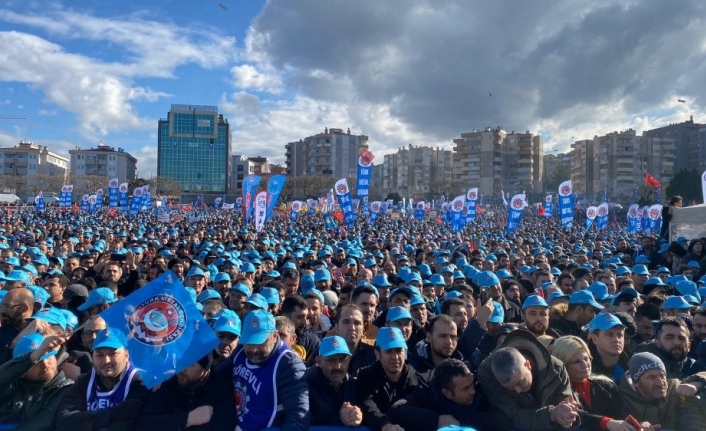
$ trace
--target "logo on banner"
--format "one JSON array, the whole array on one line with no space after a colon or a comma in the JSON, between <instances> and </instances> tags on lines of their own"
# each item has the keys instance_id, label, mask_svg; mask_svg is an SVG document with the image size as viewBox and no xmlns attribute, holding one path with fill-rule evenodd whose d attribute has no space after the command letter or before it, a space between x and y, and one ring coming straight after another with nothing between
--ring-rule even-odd
<instances>
[{"instance_id":1,"label":"logo on banner","mask_svg":"<svg viewBox=\"0 0 706 431\"><path fill-rule=\"evenodd\" d=\"M92 206L93 205L97 202L95 201L97 200L95 195L93 195L89 197L89 202Z\"/></svg>"},{"instance_id":2,"label":"logo on banner","mask_svg":"<svg viewBox=\"0 0 706 431\"><path fill-rule=\"evenodd\" d=\"M118 181L114 179L110 181L109 182L109 187L112 188L117 188L118 186Z\"/></svg>"},{"instance_id":3,"label":"logo on banner","mask_svg":"<svg viewBox=\"0 0 706 431\"><path fill-rule=\"evenodd\" d=\"M371 203L370 207L372 212L377 212L381 209L381 205L378 201Z\"/></svg>"},{"instance_id":4,"label":"logo on banner","mask_svg":"<svg viewBox=\"0 0 706 431\"><path fill-rule=\"evenodd\" d=\"M546 195L545 202L550 203L552 202L553 198L551 195L548 195L547 197Z\"/></svg>"},{"instance_id":5,"label":"logo on banner","mask_svg":"<svg viewBox=\"0 0 706 431\"><path fill-rule=\"evenodd\" d=\"M522 199L517 198L512 201L512 207L516 209L522 209L524 203Z\"/></svg>"},{"instance_id":6,"label":"logo on banner","mask_svg":"<svg viewBox=\"0 0 706 431\"><path fill-rule=\"evenodd\" d=\"M100 189L96 191L96 195L99 196L103 196L104 194L104 193L103 189Z\"/></svg>"},{"instance_id":7,"label":"logo on banner","mask_svg":"<svg viewBox=\"0 0 706 431\"><path fill-rule=\"evenodd\" d=\"M477 196L476 192L474 191L470 191L468 194L469 201L470 200L476 200Z\"/></svg>"},{"instance_id":8,"label":"logo on banner","mask_svg":"<svg viewBox=\"0 0 706 431\"><path fill-rule=\"evenodd\" d=\"M571 187L568 185L564 185L560 188L560 192L562 196L568 196L571 192Z\"/></svg>"},{"instance_id":9,"label":"logo on banner","mask_svg":"<svg viewBox=\"0 0 706 431\"><path fill-rule=\"evenodd\" d=\"M453 206L454 211L460 212L463 207L463 202L460 201L460 200L456 200L453 202L454 208Z\"/></svg>"},{"instance_id":10,"label":"logo on banner","mask_svg":"<svg viewBox=\"0 0 706 431\"><path fill-rule=\"evenodd\" d=\"M137 197L141 197L143 192L142 189L143 188L136 188L134 192L134 195Z\"/></svg>"},{"instance_id":11,"label":"logo on banner","mask_svg":"<svg viewBox=\"0 0 706 431\"><path fill-rule=\"evenodd\" d=\"M124 183L125 184L120 185L119 191L122 193L127 193L128 191L128 185Z\"/></svg>"},{"instance_id":12,"label":"logo on banner","mask_svg":"<svg viewBox=\"0 0 706 431\"><path fill-rule=\"evenodd\" d=\"M299 202L296 202L292 203L292 211L297 212L299 212L301 208L300 204Z\"/></svg>"},{"instance_id":13,"label":"logo on banner","mask_svg":"<svg viewBox=\"0 0 706 431\"><path fill-rule=\"evenodd\" d=\"M416 208L419 210L424 210L425 208L424 202L418 202Z\"/></svg>"},{"instance_id":14,"label":"logo on banner","mask_svg":"<svg viewBox=\"0 0 706 431\"><path fill-rule=\"evenodd\" d=\"M607 211L605 207L599 207L598 211L598 215L601 216L601 217L606 215L607 213Z\"/></svg>"},{"instance_id":15,"label":"logo on banner","mask_svg":"<svg viewBox=\"0 0 706 431\"><path fill-rule=\"evenodd\" d=\"M660 215L660 213L658 209L654 208L650 208L650 212L649 217L652 219L658 219Z\"/></svg>"},{"instance_id":16,"label":"logo on banner","mask_svg":"<svg viewBox=\"0 0 706 431\"><path fill-rule=\"evenodd\" d=\"M368 150L363 150L360 154L358 162L359 166L365 167L369 167L371 166L374 159L374 157L373 153Z\"/></svg>"},{"instance_id":17,"label":"logo on banner","mask_svg":"<svg viewBox=\"0 0 706 431\"><path fill-rule=\"evenodd\" d=\"M152 297L137 305L128 318L128 326L133 336L139 341L144 344L155 346L162 346L170 343L176 340L183 334L186 327L186 315L183 306L173 297L166 295L159 295L161 296Z\"/></svg>"},{"instance_id":18,"label":"logo on banner","mask_svg":"<svg viewBox=\"0 0 706 431\"><path fill-rule=\"evenodd\" d=\"M629 216L632 218L638 217L637 216L637 212L636 208L630 208L629 212Z\"/></svg>"},{"instance_id":19,"label":"logo on banner","mask_svg":"<svg viewBox=\"0 0 706 431\"><path fill-rule=\"evenodd\" d=\"M279 192L279 180L276 178L274 178L269 181L268 188L268 192L271 194L275 194Z\"/></svg>"},{"instance_id":20,"label":"logo on banner","mask_svg":"<svg viewBox=\"0 0 706 431\"><path fill-rule=\"evenodd\" d=\"M69 187L67 186L63 186L61 190L61 191L65 193L70 191Z\"/></svg>"},{"instance_id":21,"label":"logo on banner","mask_svg":"<svg viewBox=\"0 0 706 431\"><path fill-rule=\"evenodd\" d=\"M242 204L242 197L237 197L235 201L238 204Z\"/></svg>"},{"instance_id":22,"label":"logo on banner","mask_svg":"<svg viewBox=\"0 0 706 431\"><path fill-rule=\"evenodd\" d=\"M591 208L587 210L587 216L592 219L596 217L596 213L594 209L592 208Z\"/></svg>"},{"instance_id":23,"label":"logo on banner","mask_svg":"<svg viewBox=\"0 0 706 431\"><path fill-rule=\"evenodd\" d=\"M343 195L347 193L348 192L348 188L346 184L342 183L337 186L337 192L339 195Z\"/></svg>"}]
</instances>

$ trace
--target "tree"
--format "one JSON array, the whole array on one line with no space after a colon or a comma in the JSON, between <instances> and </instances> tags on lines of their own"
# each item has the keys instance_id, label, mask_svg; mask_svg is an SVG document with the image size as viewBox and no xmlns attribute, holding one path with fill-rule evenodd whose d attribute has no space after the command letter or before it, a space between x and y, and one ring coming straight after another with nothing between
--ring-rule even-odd
<instances>
[{"instance_id":1,"label":"tree","mask_svg":"<svg viewBox=\"0 0 706 431\"><path fill-rule=\"evenodd\" d=\"M330 189L332 189L337 180L327 175L305 175L293 178L287 177L282 193L285 200L304 199L308 198L317 199L326 195ZM261 182L261 187L266 188L266 183ZM349 183L349 187L354 186Z\"/></svg>"},{"instance_id":2,"label":"tree","mask_svg":"<svg viewBox=\"0 0 706 431\"><path fill-rule=\"evenodd\" d=\"M182 186L180 182L172 178L168 177L154 177L148 181L150 188L150 192L154 195L165 196L174 199L178 199L180 195L182 190Z\"/></svg>"},{"instance_id":3,"label":"tree","mask_svg":"<svg viewBox=\"0 0 706 431\"><path fill-rule=\"evenodd\" d=\"M47 195L51 193L59 193L63 185L56 177L48 175L34 175L23 178L24 182L19 186L22 195L31 196L36 196L40 191Z\"/></svg>"},{"instance_id":4,"label":"tree","mask_svg":"<svg viewBox=\"0 0 706 431\"><path fill-rule=\"evenodd\" d=\"M678 172L672 179L666 189L666 193L668 197L679 195L683 197L685 204L690 203L692 201L700 202L703 200L701 180L701 174L696 169L688 170L685 169Z\"/></svg>"},{"instance_id":5,"label":"tree","mask_svg":"<svg viewBox=\"0 0 706 431\"><path fill-rule=\"evenodd\" d=\"M568 163L559 162L555 164L555 169L548 173L545 179L545 192L550 193L556 192L560 184L565 181L570 179L571 175L571 169Z\"/></svg>"},{"instance_id":6,"label":"tree","mask_svg":"<svg viewBox=\"0 0 706 431\"><path fill-rule=\"evenodd\" d=\"M107 177L99 175L73 175L70 182L74 187L73 191L74 199L78 196L79 201L84 194L93 195L99 189L104 189L105 194L107 195L108 181Z\"/></svg>"},{"instance_id":7,"label":"tree","mask_svg":"<svg viewBox=\"0 0 706 431\"><path fill-rule=\"evenodd\" d=\"M385 199L386 200L392 200L394 204L396 204L402 200L402 196L399 193L395 192L390 192Z\"/></svg>"}]
</instances>

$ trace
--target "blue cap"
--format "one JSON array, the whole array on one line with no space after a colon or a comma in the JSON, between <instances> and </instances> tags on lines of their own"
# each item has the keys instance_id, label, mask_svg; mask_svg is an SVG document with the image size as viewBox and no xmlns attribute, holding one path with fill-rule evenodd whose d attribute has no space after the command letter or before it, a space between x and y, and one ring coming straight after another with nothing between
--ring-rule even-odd
<instances>
[{"instance_id":1,"label":"blue cap","mask_svg":"<svg viewBox=\"0 0 706 431\"><path fill-rule=\"evenodd\" d=\"M663 309L666 310L674 309L681 310L686 310L694 307L686 301L682 296L669 296L665 301L663 305Z\"/></svg>"},{"instance_id":2,"label":"blue cap","mask_svg":"<svg viewBox=\"0 0 706 431\"><path fill-rule=\"evenodd\" d=\"M220 294L215 290L211 289L204 289L198 296L198 302L202 304L208 300L216 299L218 300L222 300L222 298Z\"/></svg>"},{"instance_id":3,"label":"blue cap","mask_svg":"<svg viewBox=\"0 0 706 431\"><path fill-rule=\"evenodd\" d=\"M260 293L266 300L268 304L275 305L280 303L280 299L279 292L277 289L271 287L267 287L263 289L262 289Z\"/></svg>"},{"instance_id":4,"label":"blue cap","mask_svg":"<svg viewBox=\"0 0 706 431\"><path fill-rule=\"evenodd\" d=\"M230 294L231 293L241 293L247 297L251 296L251 292L249 286L243 283L237 283L229 289Z\"/></svg>"},{"instance_id":5,"label":"blue cap","mask_svg":"<svg viewBox=\"0 0 706 431\"><path fill-rule=\"evenodd\" d=\"M671 274L671 272L668 268L664 267L659 267L656 272L658 274Z\"/></svg>"},{"instance_id":6,"label":"blue cap","mask_svg":"<svg viewBox=\"0 0 706 431\"><path fill-rule=\"evenodd\" d=\"M605 331L617 326L625 327L622 323L619 318L610 313L602 313L597 315L589 322L588 327L588 332L591 333L595 332L597 330Z\"/></svg>"},{"instance_id":7,"label":"blue cap","mask_svg":"<svg viewBox=\"0 0 706 431\"><path fill-rule=\"evenodd\" d=\"M294 262L290 261L286 261L280 268L281 270L288 269L298 270Z\"/></svg>"},{"instance_id":8,"label":"blue cap","mask_svg":"<svg viewBox=\"0 0 706 431\"><path fill-rule=\"evenodd\" d=\"M688 268L699 269L700 271L700 266L699 262L695 261L689 261L687 265Z\"/></svg>"},{"instance_id":9,"label":"blue cap","mask_svg":"<svg viewBox=\"0 0 706 431\"><path fill-rule=\"evenodd\" d=\"M352 356L348 348L346 341L342 337L338 336L330 336L322 339L319 349L319 357L328 357L338 355L343 355Z\"/></svg>"},{"instance_id":10,"label":"blue cap","mask_svg":"<svg viewBox=\"0 0 706 431\"><path fill-rule=\"evenodd\" d=\"M547 303L544 298L537 295L529 295L525 300L522 306L523 311L529 307L542 307L547 308L549 307Z\"/></svg>"},{"instance_id":11,"label":"blue cap","mask_svg":"<svg viewBox=\"0 0 706 431\"><path fill-rule=\"evenodd\" d=\"M462 297L462 293L459 291L451 291L446 294L444 298L445 300L452 299L456 299Z\"/></svg>"},{"instance_id":12,"label":"blue cap","mask_svg":"<svg viewBox=\"0 0 706 431\"><path fill-rule=\"evenodd\" d=\"M639 264L633 266L632 271L633 274L644 275L650 275L649 271L645 265Z\"/></svg>"},{"instance_id":13,"label":"blue cap","mask_svg":"<svg viewBox=\"0 0 706 431\"><path fill-rule=\"evenodd\" d=\"M409 288L407 287L402 286L394 289L389 293L388 302L395 295L399 293L405 294L406 295L411 299L415 292Z\"/></svg>"},{"instance_id":14,"label":"blue cap","mask_svg":"<svg viewBox=\"0 0 706 431\"><path fill-rule=\"evenodd\" d=\"M243 263L241 270L244 273L255 273L256 271L255 267L252 263L248 262L244 262L246 263Z\"/></svg>"},{"instance_id":15,"label":"blue cap","mask_svg":"<svg viewBox=\"0 0 706 431\"><path fill-rule=\"evenodd\" d=\"M493 272L485 270L487 271L483 271L476 275L476 284L482 288L486 287L490 287L501 284L498 278Z\"/></svg>"},{"instance_id":16,"label":"blue cap","mask_svg":"<svg viewBox=\"0 0 706 431\"><path fill-rule=\"evenodd\" d=\"M193 277L194 276L198 276L205 277L205 275L204 271L200 268L196 266L192 266L194 267L191 267L187 274L187 278Z\"/></svg>"},{"instance_id":17,"label":"blue cap","mask_svg":"<svg viewBox=\"0 0 706 431\"><path fill-rule=\"evenodd\" d=\"M616 270L616 275L618 276L629 275L631 274L631 270L625 266L619 266Z\"/></svg>"},{"instance_id":18,"label":"blue cap","mask_svg":"<svg viewBox=\"0 0 706 431\"><path fill-rule=\"evenodd\" d=\"M93 344L92 351L101 348L108 348L112 349L127 348L127 342L124 336L121 332L114 330L110 328L107 328L100 331L96 334L96 338Z\"/></svg>"},{"instance_id":19,"label":"blue cap","mask_svg":"<svg viewBox=\"0 0 706 431\"><path fill-rule=\"evenodd\" d=\"M117 302L118 300L112 290L108 288L102 287L104 288L97 288L89 292L89 295L85 303L77 307L77 311L85 311L92 307L97 305L110 304Z\"/></svg>"},{"instance_id":20,"label":"blue cap","mask_svg":"<svg viewBox=\"0 0 706 431\"><path fill-rule=\"evenodd\" d=\"M378 330L378 332L375 343L381 350L389 350L399 348L407 350L406 342L400 329L395 327L383 327Z\"/></svg>"},{"instance_id":21,"label":"blue cap","mask_svg":"<svg viewBox=\"0 0 706 431\"><path fill-rule=\"evenodd\" d=\"M668 286L658 277L650 277L644 284L644 286L649 286L653 285L660 286Z\"/></svg>"},{"instance_id":22,"label":"blue cap","mask_svg":"<svg viewBox=\"0 0 706 431\"><path fill-rule=\"evenodd\" d=\"M506 269L502 268L496 271L496 276L500 279L514 278L514 275L509 271Z\"/></svg>"},{"instance_id":23,"label":"blue cap","mask_svg":"<svg viewBox=\"0 0 706 431\"><path fill-rule=\"evenodd\" d=\"M224 282L228 282L232 281L230 276L229 274L224 272L219 272L214 278L214 283Z\"/></svg>"},{"instance_id":24,"label":"blue cap","mask_svg":"<svg viewBox=\"0 0 706 431\"><path fill-rule=\"evenodd\" d=\"M650 262L649 258L648 257L644 255L640 255L635 258L634 261L637 264L649 264Z\"/></svg>"},{"instance_id":25,"label":"blue cap","mask_svg":"<svg viewBox=\"0 0 706 431\"><path fill-rule=\"evenodd\" d=\"M79 325L79 321L76 315L69 310L63 309L58 310L63 314L66 320L67 326L71 327L74 331Z\"/></svg>"},{"instance_id":26,"label":"blue cap","mask_svg":"<svg viewBox=\"0 0 706 431\"><path fill-rule=\"evenodd\" d=\"M31 284L30 278L28 273L24 271L20 270L13 270L6 278L7 281L11 281L22 282L28 285Z\"/></svg>"},{"instance_id":27,"label":"blue cap","mask_svg":"<svg viewBox=\"0 0 706 431\"><path fill-rule=\"evenodd\" d=\"M50 308L44 308L37 311L30 319L37 319L42 320L52 325L56 325L61 326L62 330L66 330L66 326L67 324L66 319L62 312L57 308L52 307Z\"/></svg>"},{"instance_id":28,"label":"blue cap","mask_svg":"<svg viewBox=\"0 0 706 431\"><path fill-rule=\"evenodd\" d=\"M371 284L377 287L388 287L393 286L389 282L385 273L379 273L372 279Z\"/></svg>"},{"instance_id":29,"label":"blue cap","mask_svg":"<svg viewBox=\"0 0 706 431\"><path fill-rule=\"evenodd\" d=\"M50 298L48 291L43 288L38 286L34 286L31 285L26 288L31 291L33 295L35 303L39 303L41 307L44 307L46 303Z\"/></svg>"},{"instance_id":30,"label":"blue cap","mask_svg":"<svg viewBox=\"0 0 706 431\"><path fill-rule=\"evenodd\" d=\"M694 294L698 295L698 289L696 283L689 281L680 281L676 283L676 290L682 295L694 295Z\"/></svg>"},{"instance_id":31,"label":"blue cap","mask_svg":"<svg viewBox=\"0 0 706 431\"><path fill-rule=\"evenodd\" d=\"M231 310L225 309L216 320L213 325L213 332L228 332L240 337L241 331L241 321L237 314Z\"/></svg>"},{"instance_id":32,"label":"blue cap","mask_svg":"<svg viewBox=\"0 0 706 431\"><path fill-rule=\"evenodd\" d=\"M267 339L276 329L274 316L270 313L264 310L255 310L248 313L245 317L241 335L240 344L246 344L259 345L264 343Z\"/></svg>"},{"instance_id":33,"label":"blue cap","mask_svg":"<svg viewBox=\"0 0 706 431\"><path fill-rule=\"evenodd\" d=\"M503 305L495 301L493 301L494 309L492 314L488 320L488 323L503 323L505 314Z\"/></svg>"},{"instance_id":34,"label":"blue cap","mask_svg":"<svg viewBox=\"0 0 706 431\"><path fill-rule=\"evenodd\" d=\"M34 351L38 349L43 342L44 338L41 334L37 333L33 333L24 337L18 341L13 351L13 358L17 358L26 354ZM42 361L52 356L53 356L58 352L55 350L53 350L40 357L39 361Z\"/></svg>"},{"instance_id":35,"label":"blue cap","mask_svg":"<svg viewBox=\"0 0 706 431\"><path fill-rule=\"evenodd\" d=\"M325 281L329 281L331 280L331 276L329 271L328 270L323 268L320 268L315 271L315 282Z\"/></svg>"},{"instance_id":36,"label":"blue cap","mask_svg":"<svg viewBox=\"0 0 706 431\"><path fill-rule=\"evenodd\" d=\"M424 263L423 263L419 265L418 266L420 274L426 277L428 277L432 275L431 269L428 264Z\"/></svg>"},{"instance_id":37,"label":"blue cap","mask_svg":"<svg viewBox=\"0 0 706 431\"><path fill-rule=\"evenodd\" d=\"M388 309L387 317L387 321L390 322L407 319L411 320L412 317L409 311L406 307L397 306L392 308Z\"/></svg>"},{"instance_id":38,"label":"blue cap","mask_svg":"<svg viewBox=\"0 0 706 431\"><path fill-rule=\"evenodd\" d=\"M569 304L584 305L590 305L599 310L602 310L604 307L600 304L596 302L594 298L592 293L586 290L581 290L571 294L569 297Z\"/></svg>"},{"instance_id":39,"label":"blue cap","mask_svg":"<svg viewBox=\"0 0 706 431\"><path fill-rule=\"evenodd\" d=\"M268 305L267 301L263 296L258 293L254 293L245 301L248 303L252 305L261 309L266 310L268 309ZM257 344L259 343L254 343Z\"/></svg>"},{"instance_id":40,"label":"blue cap","mask_svg":"<svg viewBox=\"0 0 706 431\"><path fill-rule=\"evenodd\" d=\"M595 281L586 289L591 292L598 301L602 302L610 296L607 285L599 281Z\"/></svg>"},{"instance_id":41,"label":"blue cap","mask_svg":"<svg viewBox=\"0 0 706 431\"><path fill-rule=\"evenodd\" d=\"M429 279L430 282L436 286L444 286L447 284L446 283L443 277L439 274L432 274Z\"/></svg>"},{"instance_id":42,"label":"blue cap","mask_svg":"<svg viewBox=\"0 0 706 431\"><path fill-rule=\"evenodd\" d=\"M414 294L410 301L410 306L415 306L419 305L426 304L425 298L420 295Z\"/></svg>"}]
</instances>

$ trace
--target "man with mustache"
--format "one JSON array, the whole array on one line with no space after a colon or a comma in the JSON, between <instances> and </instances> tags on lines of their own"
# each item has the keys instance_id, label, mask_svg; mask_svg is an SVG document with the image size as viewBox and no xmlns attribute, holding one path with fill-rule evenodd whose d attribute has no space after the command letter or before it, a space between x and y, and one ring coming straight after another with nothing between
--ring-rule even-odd
<instances>
[{"instance_id":1,"label":"man with mustache","mask_svg":"<svg viewBox=\"0 0 706 431\"><path fill-rule=\"evenodd\" d=\"M0 318L2 322L0 329L0 362L4 363L12 358L12 348L10 345L20 333L30 322L28 319L33 315L34 299L33 294L27 289L15 289L7 292L0 303Z\"/></svg>"},{"instance_id":2,"label":"man with mustache","mask_svg":"<svg viewBox=\"0 0 706 431\"><path fill-rule=\"evenodd\" d=\"M311 410L312 425L342 426L359 426L362 421L362 413L359 407L352 405L355 400L354 381L347 372L352 357L346 342L342 337L336 336L323 338L319 350L319 354L316 358L316 365L307 372L307 380L309 387L309 403Z\"/></svg>"},{"instance_id":3,"label":"man with mustache","mask_svg":"<svg viewBox=\"0 0 706 431\"><path fill-rule=\"evenodd\" d=\"M677 317L666 317L659 321L655 328L655 336L654 340L643 343L637 346L636 353L649 352L659 357L665 366L668 379L683 379L693 374L692 367L694 363L693 359L687 357L690 347L689 330L684 321Z\"/></svg>"}]
</instances>

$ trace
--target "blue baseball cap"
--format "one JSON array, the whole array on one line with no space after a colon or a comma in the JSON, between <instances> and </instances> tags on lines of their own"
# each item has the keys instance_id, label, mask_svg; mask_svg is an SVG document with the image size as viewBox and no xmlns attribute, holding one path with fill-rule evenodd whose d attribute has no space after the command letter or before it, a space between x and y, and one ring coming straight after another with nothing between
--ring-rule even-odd
<instances>
[{"instance_id":1,"label":"blue baseball cap","mask_svg":"<svg viewBox=\"0 0 706 431\"><path fill-rule=\"evenodd\" d=\"M117 302L118 300L112 290L108 288L102 287L104 288L97 288L91 291L90 292L86 302L77 308L78 311L85 311L92 307L97 305L110 304Z\"/></svg>"},{"instance_id":2,"label":"blue baseball cap","mask_svg":"<svg viewBox=\"0 0 706 431\"><path fill-rule=\"evenodd\" d=\"M492 272L487 270L481 272L476 275L476 283L479 287L484 288L495 286L500 284L498 277Z\"/></svg>"},{"instance_id":3,"label":"blue baseball cap","mask_svg":"<svg viewBox=\"0 0 706 431\"><path fill-rule=\"evenodd\" d=\"M23 337L23 338L18 341L13 351L13 360L19 357L37 350L44 341L44 337L38 333L33 333ZM56 355L57 351L53 350L43 355L39 360L40 362L53 356Z\"/></svg>"},{"instance_id":4,"label":"blue baseball cap","mask_svg":"<svg viewBox=\"0 0 706 431\"><path fill-rule=\"evenodd\" d=\"M605 331L613 328L616 326L626 327L622 323L619 318L610 313L602 313L597 315L589 322L588 327L588 332L591 333L595 332L597 330Z\"/></svg>"},{"instance_id":5,"label":"blue baseball cap","mask_svg":"<svg viewBox=\"0 0 706 431\"><path fill-rule=\"evenodd\" d=\"M602 310L604 307L595 300L592 293L586 290L581 290L571 294L569 297L569 304L584 305L590 305L599 310Z\"/></svg>"},{"instance_id":6,"label":"blue baseball cap","mask_svg":"<svg viewBox=\"0 0 706 431\"><path fill-rule=\"evenodd\" d=\"M505 314L504 311L504 307L499 303L495 301L493 301L494 309L492 314L488 320L488 323L503 323Z\"/></svg>"},{"instance_id":7,"label":"blue baseball cap","mask_svg":"<svg viewBox=\"0 0 706 431\"><path fill-rule=\"evenodd\" d=\"M219 317L215 321L212 328L214 332L228 332L240 337L241 331L241 321L237 314L231 310L225 309L227 310L223 310Z\"/></svg>"},{"instance_id":8,"label":"blue baseball cap","mask_svg":"<svg viewBox=\"0 0 706 431\"><path fill-rule=\"evenodd\" d=\"M258 345L263 344L272 333L276 330L275 319L272 314L264 310L255 310L248 313L245 317L241 335L240 344L247 344Z\"/></svg>"},{"instance_id":9,"label":"blue baseball cap","mask_svg":"<svg viewBox=\"0 0 706 431\"><path fill-rule=\"evenodd\" d=\"M409 311L406 307L397 306L392 308L388 309L387 316L387 321L390 322L407 319L412 320L412 317Z\"/></svg>"},{"instance_id":10,"label":"blue baseball cap","mask_svg":"<svg viewBox=\"0 0 706 431\"><path fill-rule=\"evenodd\" d=\"M69 310L63 309L58 310L63 314L66 320L67 326L71 327L74 331L79 325L79 321L76 315Z\"/></svg>"},{"instance_id":11,"label":"blue baseball cap","mask_svg":"<svg viewBox=\"0 0 706 431\"><path fill-rule=\"evenodd\" d=\"M514 275L509 271L506 269L502 268L496 271L496 275L499 279L503 279L514 278Z\"/></svg>"},{"instance_id":12,"label":"blue baseball cap","mask_svg":"<svg viewBox=\"0 0 706 431\"><path fill-rule=\"evenodd\" d=\"M680 281L676 283L676 290L682 295L692 295L694 296L699 295L698 290L696 283L689 281Z\"/></svg>"},{"instance_id":13,"label":"blue baseball cap","mask_svg":"<svg viewBox=\"0 0 706 431\"><path fill-rule=\"evenodd\" d=\"M255 267L252 263L248 262L244 262L246 263L243 263L241 270L244 273L255 273L256 271Z\"/></svg>"},{"instance_id":14,"label":"blue baseball cap","mask_svg":"<svg viewBox=\"0 0 706 431\"><path fill-rule=\"evenodd\" d=\"M338 336L330 336L322 339L319 349L319 357L328 357L338 355L343 355L352 356L348 348L346 341L342 337Z\"/></svg>"},{"instance_id":15,"label":"blue baseball cap","mask_svg":"<svg viewBox=\"0 0 706 431\"><path fill-rule=\"evenodd\" d=\"M391 327L384 327L379 329L376 339L375 344L382 350L389 350L399 348L407 350L407 346L402 333L399 328Z\"/></svg>"},{"instance_id":16,"label":"blue baseball cap","mask_svg":"<svg viewBox=\"0 0 706 431\"><path fill-rule=\"evenodd\" d=\"M62 312L57 308L52 307L50 308L44 308L37 311L30 319L37 319L42 320L52 325L56 325L61 326L62 330L66 330L66 326L67 324L66 319Z\"/></svg>"},{"instance_id":17,"label":"blue baseball cap","mask_svg":"<svg viewBox=\"0 0 706 431\"><path fill-rule=\"evenodd\" d=\"M429 279L430 282L436 286L444 286L447 284L446 283L443 277L439 274L432 274Z\"/></svg>"},{"instance_id":18,"label":"blue baseball cap","mask_svg":"<svg viewBox=\"0 0 706 431\"><path fill-rule=\"evenodd\" d=\"M645 265L641 264L638 264L633 266L632 271L633 274L642 275L650 275L649 271Z\"/></svg>"},{"instance_id":19,"label":"blue baseball cap","mask_svg":"<svg viewBox=\"0 0 706 431\"><path fill-rule=\"evenodd\" d=\"M267 288L262 289L260 293L266 300L268 304L275 305L280 303L280 299L279 292L276 288L269 287L265 287Z\"/></svg>"},{"instance_id":20,"label":"blue baseball cap","mask_svg":"<svg viewBox=\"0 0 706 431\"><path fill-rule=\"evenodd\" d=\"M219 272L214 278L214 283L224 282L228 282L232 281L230 276L229 274L224 272Z\"/></svg>"},{"instance_id":21,"label":"blue baseball cap","mask_svg":"<svg viewBox=\"0 0 706 431\"><path fill-rule=\"evenodd\" d=\"M529 295L525 300L522 306L523 312L526 308L533 307L538 307L549 308L549 306L543 297L536 295Z\"/></svg>"},{"instance_id":22,"label":"blue baseball cap","mask_svg":"<svg viewBox=\"0 0 706 431\"><path fill-rule=\"evenodd\" d=\"M389 293L388 301L389 301L393 298L392 297L400 293L404 294L410 298L410 300L415 293L411 288L402 286L394 289Z\"/></svg>"},{"instance_id":23,"label":"blue baseball cap","mask_svg":"<svg viewBox=\"0 0 706 431\"><path fill-rule=\"evenodd\" d=\"M237 283L229 289L230 294L231 293L240 293L248 297L252 294L251 293L249 286L243 283Z\"/></svg>"},{"instance_id":24,"label":"blue baseball cap","mask_svg":"<svg viewBox=\"0 0 706 431\"><path fill-rule=\"evenodd\" d=\"M213 299L222 300L222 298L220 294L215 290L211 289L204 289L198 296L198 302L202 304L207 301Z\"/></svg>"},{"instance_id":25,"label":"blue baseball cap","mask_svg":"<svg viewBox=\"0 0 706 431\"><path fill-rule=\"evenodd\" d=\"M372 279L371 284L377 287L388 287L393 286L389 282L386 275L383 273L379 273Z\"/></svg>"},{"instance_id":26,"label":"blue baseball cap","mask_svg":"<svg viewBox=\"0 0 706 431\"><path fill-rule=\"evenodd\" d=\"M100 331L96 334L96 338L93 344L92 350L94 351L101 348L108 348L112 349L127 348L127 342L121 332L114 330L110 328L107 328Z\"/></svg>"},{"instance_id":27,"label":"blue baseball cap","mask_svg":"<svg viewBox=\"0 0 706 431\"><path fill-rule=\"evenodd\" d=\"M323 268L322 268L315 270L315 282L325 281L329 281L331 280L331 276L328 270Z\"/></svg>"},{"instance_id":28,"label":"blue baseball cap","mask_svg":"<svg viewBox=\"0 0 706 431\"><path fill-rule=\"evenodd\" d=\"M610 296L607 285L599 281L596 281L590 285L587 289L590 293L591 292L598 301L602 302Z\"/></svg>"},{"instance_id":29,"label":"blue baseball cap","mask_svg":"<svg viewBox=\"0 0 706 431\"><path fill-rule=\"evenodd\" d=\"M261 294L257 293L253 293L246 301L246 303L248 303L252 305L261 309L266 310L268 309L268 303L267 301ZM259 343L254 343L257 344Z\"/></svg>"},{"instance_id":30,"label":"blue baseball cap","mask_svg":"<svg viewBox=\"0 0 706 431\"><path fill-rule=\"evenodd\" d=\"M200 276L201 277L205 277L205 275L204 271L200 268L196 266L192 266L194 267L191 267L187 274L187 278Z\"/></svg>"},{"instance_id":31,"label":"blue baseball cap","mask_svg":"<svg viewBox=\"0 0 706 431\"><path fill-rule=\"evenodd\" d=\"M681 310L687 310L694 307L686 301L682 296L669 296L665 301L663 305L663 309L666 310L674 309Z\"/></svg>"},{"instance_id":32,"label":"blue baseball cap","mask_svg":"<svg viewBox=\"0 0 706 431\"><path fill-rule=\"evenodd\" d=\"M410 302L410 306L415 306L423 304L426 304L426 302L423 296L415 294L411 299Z\"/></svg>"}]
</instances>

